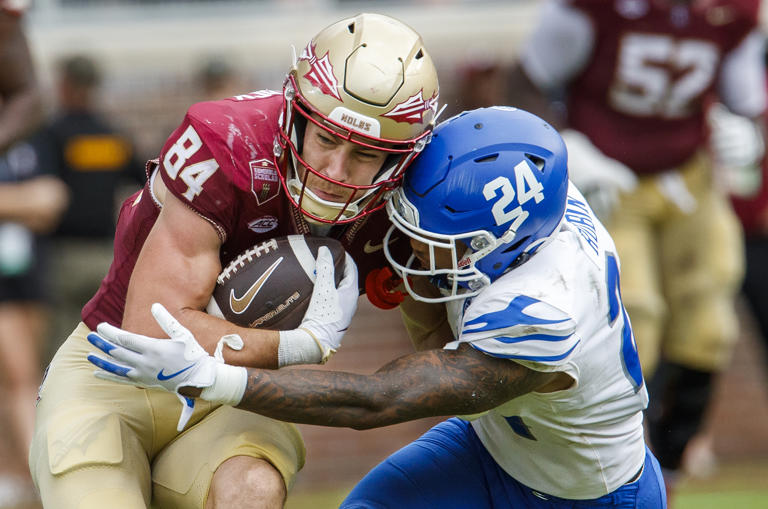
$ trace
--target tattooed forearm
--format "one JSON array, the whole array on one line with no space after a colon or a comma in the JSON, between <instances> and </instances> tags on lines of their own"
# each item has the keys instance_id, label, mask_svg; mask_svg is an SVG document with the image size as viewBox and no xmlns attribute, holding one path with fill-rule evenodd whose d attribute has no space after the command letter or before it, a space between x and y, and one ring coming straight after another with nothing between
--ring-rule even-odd
<instances>
[{"instance_id":1,"label":"tattooed forearm","mask_svg":"<svg viewBox=\"0 0 768 509\"><path fill-rule=\"evenodd\" d=\"M512 361L490 357L467 346L462 346L457 351L433 350L415 353L398 359L386 365L371 375L366 375L316 370L249 370L249 381L240 408L248 409L277 419L293 422L364 429L383 426L425 417L475 413L490 409L518 396L529 392L549 381L553 375L530 370Z\"/></svg>"}]
</instances>

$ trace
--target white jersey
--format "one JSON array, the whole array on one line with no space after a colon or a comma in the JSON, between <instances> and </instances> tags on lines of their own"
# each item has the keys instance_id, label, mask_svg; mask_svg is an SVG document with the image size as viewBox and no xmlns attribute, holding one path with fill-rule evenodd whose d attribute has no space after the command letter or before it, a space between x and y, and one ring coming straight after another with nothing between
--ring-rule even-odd
<instances>
[{"instance_id":1,"label":"white jersey","mask_svg":"<svg viewBox=\"0 0 768 509\"><path fill-rule=\"evenodd\" d=\"M525 263L504 275L472 299L448 306L449 316L456 329L458 340L445 346L452 349L465 342L493 357L506 358L538 371L564 371L576 381L570 389L551 393L531 393L514 399L475 418L472 423L482 443L500 466L515 479L533 489L567 499L593 499L613 491L632 478L644 464L645 450L642 422L648 399L629 322L620 298L617 259L613 241L571 183L563 226L553 240Z\"/></svg>"}]
</instances>

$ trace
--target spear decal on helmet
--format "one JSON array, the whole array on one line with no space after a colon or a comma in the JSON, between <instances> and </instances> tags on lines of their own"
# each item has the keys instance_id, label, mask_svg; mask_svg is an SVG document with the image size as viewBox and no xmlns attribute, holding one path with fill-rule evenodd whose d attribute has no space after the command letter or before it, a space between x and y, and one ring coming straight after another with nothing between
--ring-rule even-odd
<instances>
[{"instance_id":1,"label":"spear decal on helmet","mask_svg":"<svg viewBox=\"0 0 768 509\"><path fill-rule=\"evenodd\" d=\"M391 118L397 122L406 122L412 124L422 122L423 118L423 114L427 111L431 110L435 111L437 107L438 96L436 91L432 97L427 100L423 100L423 89L417 93L397 105L391 110L381 116Z\"/></svg>"},{"instance_id":2,"label":"spear decal on helmet","mask_svg":"<svg viewBox=\"0 0 768 509\"><path fill-rule=\"evenodd\" d=\"M338 82L335 76L327 51L324 56L318 59L315 50L315 44L307 45L301 55L300 60L304 60L308 61L310 65L310 69L304 76L310 83L318 88L325 94L333 97L340 101L342 100L338 92Z\"/></svg>"}]
</instances>

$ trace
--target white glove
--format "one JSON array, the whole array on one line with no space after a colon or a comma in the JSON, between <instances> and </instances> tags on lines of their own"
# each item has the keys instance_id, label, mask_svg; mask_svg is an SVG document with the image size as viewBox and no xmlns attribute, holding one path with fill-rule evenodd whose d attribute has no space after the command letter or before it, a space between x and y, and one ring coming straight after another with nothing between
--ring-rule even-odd
<instances>
[{"instance_id":1,"label":"white glove","mask_svg":"<svg viewBox=\"0 0 768 509\"><path fill-rule=\"evenodd\" d=\"M709 111L708 118L711 129L710 143L713 157L718 170L718 176L721 180L727 193L742 197L749 197L758 192L761 186L762 173L761 168L762 158L764 154L764 142L761 130L753 121L748 118L731 113L726 107L720 104L716 104Z\"/></svg>"},{"instance_id":2,"label":"white glove","mask_svg":"<svg viewBox=\"0 0 768 509\"><path fill-rule=\"evenodd\" d=\"M350 255L346 254L344 274L337 289L334 279L334 267L332 255L327 247L321 246L318 250L315 268L316 277L309 306L302 321L297 329L286 331L280 331L280 343L278 351L278 362L279 366L303 363L323 363L340 347L342 338L348 328L357 307L357 301L359 296L357 267Z\"/></svg>"},{"instance_id":3,"label":"white glove","mask_svg":"<svg viewBox=\"0 0 768 509\"><path fill-rule=\"evenodd\" d=\"M86 358L100 369L93 372L96 377L146 388L159 388L176 394L182 404L182 411L177 427L178 432L183 430L194 410L194 399L180 394L179 389L186 387L204 388L201 398L217 403L236 405L242 398L247 380L247 372L245 368L226 365L211 357L199 344L189 330L184 327L158 302L150 307L154 318L171 339L157 339L129 332L105 323L97 325L97 333L88 334L88 341L109 356L103 357L96 353L90 353Z\"/></svg>"},{"instance_id":4,"label":"white glove","mask_svg":"<svg viewBox=\"0 0 768 509\"><path fill-rule=\"evenodd\" d=\"M568 152L568 164L569 178L585 197L595 213L602 221L609 218L618 201L619 192L630 192L636 187L637 178L632 170L622 163L605 155L582 133L571 129L565 129L561 134Z\"/></svg>"}]
</instances>

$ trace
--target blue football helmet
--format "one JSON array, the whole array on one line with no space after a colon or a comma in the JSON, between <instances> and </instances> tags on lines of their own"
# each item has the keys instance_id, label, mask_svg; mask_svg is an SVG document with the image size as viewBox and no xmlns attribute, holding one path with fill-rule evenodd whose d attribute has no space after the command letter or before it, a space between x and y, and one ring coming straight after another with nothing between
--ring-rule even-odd
<instances>
[{"instance_id":1,"label":"blue football helmet","mask_svg":"<svg viewBox=\"0 0 768 509\"><path fill-rule=\"evenodd\" d=\"M393 225L387 233L384 243L386 257L403 279L407 290L419 301L440 302L473 296L506 272L525 261L556 234L563 219L568 189L567 154L564 142L555 129L533 114L512 107L490 107L462 113L440 124L434 131L432 141L405 174L403 186L395 192L386 207ZM429 260L422 256L420 265L415 254L406 261L395 259L387 247L390 239L399 232L428 246ZM407 277L412 276L428 276L442 288L443 297L432 298L415 293ZM452 267L437 267L435 260L435 248L449 249L452 259Z\"/></svg>"}]
</instances>

